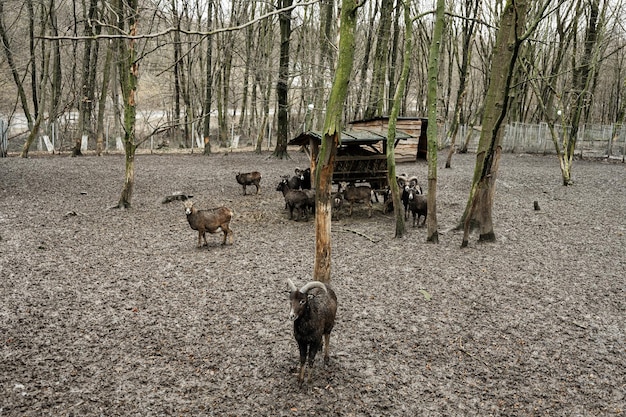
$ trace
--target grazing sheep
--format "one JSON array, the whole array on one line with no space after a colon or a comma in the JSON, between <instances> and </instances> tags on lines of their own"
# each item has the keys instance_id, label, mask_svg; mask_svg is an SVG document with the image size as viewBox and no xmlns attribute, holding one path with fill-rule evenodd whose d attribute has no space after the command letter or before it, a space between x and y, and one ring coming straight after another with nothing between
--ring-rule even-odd
<instances>
[{"instance_id":1,"label":"grazing sheep","mask_svg":"<svg viewBox=\"0 0 626 417\"><path fill-rule=\"evenodd\" d=\"M349 216L352 216L353 203L360 202L366 204L368 208L368 217L371 217L372 213L372 205L371 200L372 190L370 186L359 186L357 187L351 184L347 184L346 182L341 182L339 188L343 196L344 200L349 203Z\"/></svg>"},{"instance_id":2,"label":"grazing sheep","mask_svg":"<svg viewBox=\"0 0 626 417\"><path fill-rule=\"evenodd\" d=\"M256 194L258 194L260 190L260 182L262 177L261 173L257 171L254 171L249 173L237 173L236 178L237 182L242 185L243 189L243 194L246 195L246 189L247 185L255 185L256 189Z\"/></svg>"},{"instance_id":3,"label":"grazing sheep","mask_svg":"<svg viewBox=\"0 0 626 417\"><path fill-rule=\"evenodd\" d=\"M427 214L427 197L421 193L421 189L411 188L409 192L409 209L413 216L413 227L415 227L417 222L418 226L421 215L425 217L420 227L422 227L425 225Z\"/></svg>"},{"instance_id":4,"label":"grazing sheep","mask_svg":"<svg viewBox=\"0 0 626 417\"><path fill-rule=\"evenodd\" d=\"M194 206L193 200L185 200L184 205L187 219L192 229L198 231L198 247L202 247L202 239L204 239L204 245L209 246L206 237L206 232L215 233L221 230L224 234L222 245L226 244L227 238L229 236L229 243L233 244L234 239L232 230L230 229L229 224L233 215L233 211L226 207L220 207L209 210L197 210Z\"/></svg>"},{"instance_id":5,"label":"grazing sheep","mask_svg":"<svg viewBox=\"0 0 626 417\"><path fill-rule=\"evenodd\" d=\"M288 181L287 179L283 179L278 185L276 190L282 192L284 197L287 208L289 209L290 215L289 220L293 219L293 213L294 209L300 210L297 220L302 216L304 216L306 221L308 221L307 209L310 204L310 199L306 192L299 190L293 190L289 188Z\"/></svg>"},{"instance_id":6,"label":"grazing sheep","mask_svg":"<svg viewBox=\"0 0 626 417\"><path fill-rule=\"evenodd\" d=\"M315 357L322 344L322 335L324 339L324 363L327 364L329 360L329 346L330 334L334 326L337 307L337 298L335 293L328 285L318 281L309 282L299 289L288 279L290 291L290 302L291 306L289 318L294 322L294 336L299 346L300 360L300 368L298 378L299 385L303 384L307 357L308 357L308 379L310 383Z\"/></svg>"}]
</instances>

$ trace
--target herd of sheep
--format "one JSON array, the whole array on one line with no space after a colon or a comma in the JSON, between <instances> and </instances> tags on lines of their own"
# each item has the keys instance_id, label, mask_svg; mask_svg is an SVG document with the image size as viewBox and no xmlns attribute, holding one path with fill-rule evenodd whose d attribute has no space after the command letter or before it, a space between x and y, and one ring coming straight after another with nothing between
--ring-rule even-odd
<instances>
[{"instance_id":1,"label":"herd of sheep","mask_svg":"<svg viewBox=\"0 0 626 417\"><path fill-rule=\"evenodd\" d=\"M294 324L294 337L298 345L300 354L300 368L297 381L302 385L308 358L308 379L310 383L312 369L317 352L323 345L324 351L324 364L329 361L329 344L330 334L334 326L337 304L336 294L329 285L318 281L308 282L298 289L292 281L288 279L290 294L290 318ZM198 210L189 196L177 195L176 199L184 200L185 211L190 227L198 232L198 247L207 246L206 233L223 232L222 244L233 243L233 233L230 227L233 211L226 207ZM308 213L315 213L315 191L312 187L310 169L296 169L294 176L283 176L276 189L282 192L285 202L285 208L289 210L289 218L293 220L296 211L296 221L301 218L308 219ZM425 224L427 212L427 203L416 177L397 176L397 182L402 193L401 200L404 207L405 219L408 219L409 213L413 213L413 227L423 215ZM348 204L348 214L352 217L353 203L362 203L368 207L368 217L372 216L372 197L376 198L375 191L370 186L349 184L342 182L332 197L333 213L338 214L344 204ZM256 188L255 194L260 193L261 172L254 171L247 173L236 173L236 180L243 188L243 194L246 195L246 187L252 185ZM389 213L393 208L390 190L384 190L384 210Z\"/></svg>"}]
</instances>

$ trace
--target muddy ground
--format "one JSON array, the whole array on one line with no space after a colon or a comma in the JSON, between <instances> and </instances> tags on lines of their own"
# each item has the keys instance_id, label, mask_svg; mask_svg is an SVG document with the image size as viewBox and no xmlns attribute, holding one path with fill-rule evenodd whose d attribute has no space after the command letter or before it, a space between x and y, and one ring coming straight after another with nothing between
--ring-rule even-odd
<instances>
[{"instance_id":1,"label":"muddy ground","mask_svg":"<svg viewBox=\"0 0 626 417\"><path fill-rule=\"evenodd\" d=\"M290 160L277 160L250 152L212 155L138 155L132 210L113 210L122 189L124 162L122 155L99 157L36 156L26 160L13 156L0 161L0 416L160 416L164 415L265 416L624 416L626 408L626 171L624 164L576 160L573 187L562 187L556 157L504 154L501 165L494 211L497 244L478 244L474 234L468 248L460 249L461 233L453 230L466 203L475 155L455 155L452 169L439 168L438 209L440 244L425 243L426 229L410 227L404 239L393 239L394 219L378 210L370 220L361 208L333 223L332 281L340 302L337 320L331 339L331 362L325 369L319 359L311 382L299 387L296 382L298 355L288 315L286 279L301 284L311 279L314 255L314 221L290 222L280 193L274 190L281 176L307 164L306 155L292 151ZM189 228L180 201L162 205L162 198L176 191L192 194L199 207L226 205L234 210L235 245L222 247L219 235L209 235L209 248L196 248L197 234ZM262 194L243 196L234 172L254 170L263 172ZM426 183L425 163L404 163L398 171L417 175Z\"/></svg>"}]
</instances>

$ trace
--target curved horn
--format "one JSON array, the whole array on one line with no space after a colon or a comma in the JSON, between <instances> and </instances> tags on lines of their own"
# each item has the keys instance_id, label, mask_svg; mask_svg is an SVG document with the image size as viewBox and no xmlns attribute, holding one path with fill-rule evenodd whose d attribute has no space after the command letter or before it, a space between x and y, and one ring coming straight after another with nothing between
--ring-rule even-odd
<instances>
[{"instance_id":1,"label":"curved horn","mask_svg":"<svg viewBox=\"0 0 626 417\"><path fill-rule=\"evenodd\" d=\"M295 285L292 281L291 279L287 279L290 290L291 291L297 291L297 287Z\"/></svg>"},{"instance_id":2,"label":"curved horn","mask_svg":"<svg viewBox=\"0 0 626 417\"><path fill-rule=\"evenodd\" d=\"M319 281L312 281L308 283L301 287L299 291L304 294L308 294L306 293L313 288L320 288L324 290L326 292L328 292L326 288L325 284Z\"/></svg>"}]
</instances>

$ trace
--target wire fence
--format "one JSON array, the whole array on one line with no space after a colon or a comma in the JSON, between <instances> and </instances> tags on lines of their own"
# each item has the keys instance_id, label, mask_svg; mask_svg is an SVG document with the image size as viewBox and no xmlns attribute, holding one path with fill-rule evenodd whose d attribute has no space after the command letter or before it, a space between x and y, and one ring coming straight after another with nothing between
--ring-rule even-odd
<instances>
[{"instance_id":1,"label":"wire fence","mask_svg":"<svg viewBox=\"0 0 626 417\"><path fill-rule=\"evenodd\" d=\"M579 157L625 159L626 153L626 126L618 124L608 125L588 125L579 127L575 149L575 155ZM546 123L534 124L516 122L506 125L502 143L503 153L557 154L552 135ZM37 150L52 153L68 152L75 144L75 121L71 117L67 120L61 119L56 123L47 124L41 129L41 133L33 145ZM10 125L4 120L0 119L0 157L6 156L8 152L21 152L27 134L25 123L14 123ZM192 129L191 134L194 140L189 140L187 146L180 143L170 143L165 137L151 137L144 141L139 148L153 150L165 148L176 149L185 148L191 151L203 149L204 145L198 129ZM457 150L465 145L469 152L476 152L481 132L480 127L461 125L455 143ZM113 133L112 123L106 123L104 138L104 152L123 151L124 147L120 136ZM450 145L448 137L449 124L444 124L439 131L439 148L445 148ZM82 136L82 151L95 150L97 145L94 137ZM559 141L570 133L570 127L555 124L555 130ZM239 137L233 129L229 147L237 144ZM270 131L267 138L271 138Z\"/></svg>"},{"instance_id":2,"label":"wire fence","mask_svg":"<svg viewBox=\"0 0 626 417\"><path fill-rule=\"evenodd\" d=\"M582 125L579 129L574 154L583 157L624 159L626 152L626 126L617 124L611 125ZM502 145L503 152L512 153L556 154L556 148L549 128L547 123L533 124L516 122L507 125L503 136ZM476 152L481 134L480 128L463 125L459 129L455 144L458 149L466 143L469 152ZM571 127L560 125L555 125L555 130L560 146L563 138L570 134ZM450 145L446 135L450 126L446 125L440 133L440 147L446 147Z\"/></svg>"}]
</instances>

